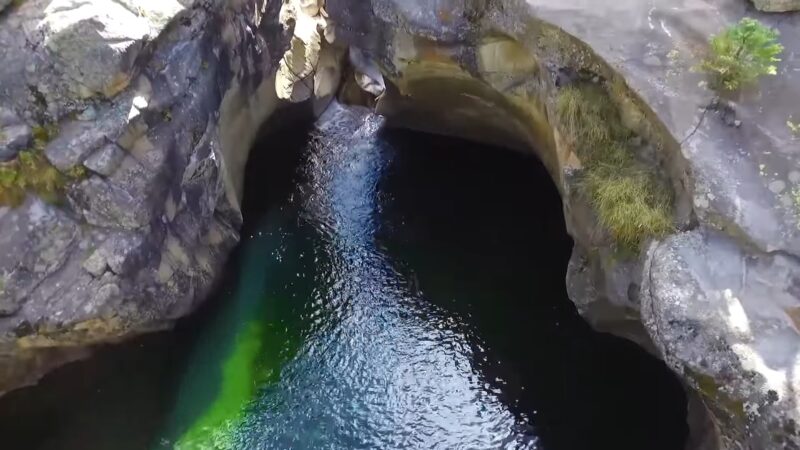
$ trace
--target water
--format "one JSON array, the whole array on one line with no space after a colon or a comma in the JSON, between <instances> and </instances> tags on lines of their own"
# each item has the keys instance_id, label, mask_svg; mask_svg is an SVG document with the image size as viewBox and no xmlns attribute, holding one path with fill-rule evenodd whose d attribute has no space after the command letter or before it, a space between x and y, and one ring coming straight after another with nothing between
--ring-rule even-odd
<instances>
[{"instance_id":1,"label":"water","mask_svg":"<svg viewBox=\"0 0 800 450\"><path fill-rule=\"evenodd\" d=\"M558 194L535 159L455 140L381 129L381 119L358 110L334 110L313 130L298 129L271 136L256 147L248 171L243 238L219 293L197 317L185 321L177 330L101 351L97 358L59 370L37 387L12 393L0 402L0 437L18 449L495 449L680 449L686 432L681 388L661 364L625 341L592 332L578 317L564 291L564 273L572 242L565 233Z\"/></svg>"}]
</instances>

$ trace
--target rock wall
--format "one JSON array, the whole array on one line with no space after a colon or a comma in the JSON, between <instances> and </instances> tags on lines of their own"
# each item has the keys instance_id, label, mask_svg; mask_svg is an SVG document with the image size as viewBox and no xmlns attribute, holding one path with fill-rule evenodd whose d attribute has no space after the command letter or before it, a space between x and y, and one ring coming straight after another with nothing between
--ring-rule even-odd
<instances>
[{"instance_id":1,"label":"rock wall","mask_svg":"<svg viewBox=\"0 0 800 450\"><path fill-rule=\"evenodd\" d=\"M0 15L0 106L29 129L55 129L38 150L62 173L75 173L59 197L48 202L30 193L18 207L0 206L0 277L0 392L34 381L50 368L86 354L86 346L166 327L192 310L206 296L230 249L238 242L240 191L244 162L258 128L278 104L273 79L288 39L278 21L279 5L275 2L139 2L26 0Z\"/></svg>"}]
</instances>

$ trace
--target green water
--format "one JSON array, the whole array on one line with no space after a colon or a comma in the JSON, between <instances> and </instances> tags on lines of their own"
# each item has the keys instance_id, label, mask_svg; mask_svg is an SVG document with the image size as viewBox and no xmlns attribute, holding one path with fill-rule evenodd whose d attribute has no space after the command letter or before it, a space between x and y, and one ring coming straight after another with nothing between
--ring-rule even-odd
<instances>
[{"instance_id":1,"label":"green water","mask_svg":"<svg viewBox=\"0 0 800 450\"><path fill-rule=\"evenodd\" d=\"M538 161L498 149L407 132L383 131L380 118L359 110L333 109L311 130L295 129L267 137L256 146L248 169L242 242L228 264L219 291L197 315L181 323L175 331L100 350L96 358L57 370L38 387L17 391L0 401L0 432L12 449L58 450L265 449L680 449L685 436L685 404L680 386L662 365L628 342L590 331L566 297L563 277L572 243L565 232L558 195Z\"/></svg>"}]
</instances>

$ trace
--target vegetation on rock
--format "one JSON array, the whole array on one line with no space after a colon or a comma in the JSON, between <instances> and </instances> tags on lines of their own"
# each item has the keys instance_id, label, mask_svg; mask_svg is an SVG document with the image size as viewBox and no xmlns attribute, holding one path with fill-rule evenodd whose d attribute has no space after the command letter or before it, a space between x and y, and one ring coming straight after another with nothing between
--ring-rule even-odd
<instances>
[{"instance_id":1,"label":"vegetation on rock","mask_svg":"<svg viewBox=\"0 0 800 450\"><path fill-rule=\"evenodd\" d=\"M19 206L24 200L27 192L32 192L46 201L55 202L59 200L67 182L85 177L85 172L82 167L71 170L65 176L49 163L43 152L45 146L58 132L56 125L48 125L33 127L32 131L34 142L33 147L20 152L15 160L0 164L0 206Z\"/></svg>"},{"instance_id":2,"label":"vegetation on rock","mask_svg":"<svg viewBox=\"0 0 800 450\"><path fill-rule=\"evenodd\" d=\"M800 122L795 122L790 119L791 120L787 120L787 126L795 137L800 137Z\"/></svg>"},{"instance_id":3,"label":"vegetation on rock","mask_svg":"<svg viewBox=\"0 0 800 450\"><path fill-rule=\"evenodd\" d=\"M783 50L783 46L777 41L779 34L777 30L770 28L751 18L744 18L737 24L729 27L719 34L712 37L710 41L711 53L707 59L702 63L701 68L710 74L713 78L712 82L715 88L729 90L735 90L756 80L763 75L777 75L776 63L780 61L778 57Z\"/></svg>"},{"instance_id":4,"label":"vegetation on rock","mask_svg":"<svg viewBox=\"0 0 800 450\"><path fill-rule=\"evenodd\" d=\"M637 162L633 156L629 142L633 134L622 125L618 112L611 103L605 91L599 86L590 84L562 88L557 101L558 119L584 166L583 187L597 214L600 222L620 246L629 249L635 248L647 237L664 235L674 228L671 215L671 195L666 186Z\"/></svg>"},{"instance_id":5,"label":"vegetation on rock","mask_svg":"<svg viewBox=\"0 0 800 450\"><path fill-rule=\"evenodd\" d=\"M56 201L65 183L64 178L60 172L48 162L41 151L33 150L27 150L19 153L18 158L14 161L0 166L0 205L7 206L17 206L23 202L27 191L31 191L48 201Z\"/></svg>"}]
</instances>

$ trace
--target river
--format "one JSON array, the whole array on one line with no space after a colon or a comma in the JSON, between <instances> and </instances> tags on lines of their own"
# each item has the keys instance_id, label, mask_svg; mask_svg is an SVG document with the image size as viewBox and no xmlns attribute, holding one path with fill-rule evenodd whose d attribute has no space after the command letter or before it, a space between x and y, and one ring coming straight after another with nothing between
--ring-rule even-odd
<instances>
[{"instance_id":1,"label":"river","mask_svg":"<svg viewBox=\"0 0 800 450\"><path fill-rule=\"evenodd\" d=\"M248 170L242 243L232 258L217 294L199 313L173 330L101 350L95 358L57 370L36 387L16 391L0 401L0 431L12 449L150 450L171 449L626 449L680 449L686 433L683 391L661 363L626 341L589 330L565 295L564 276L572 243L565 231L558 194L538 160L511 152L452 139L384 129L382 119L364 110L334 106L311 128L296 127L264 138L254 148Z\"/></svg>"}]
</instances>

